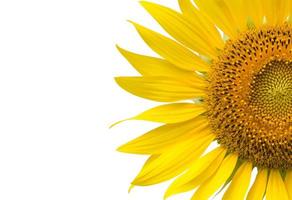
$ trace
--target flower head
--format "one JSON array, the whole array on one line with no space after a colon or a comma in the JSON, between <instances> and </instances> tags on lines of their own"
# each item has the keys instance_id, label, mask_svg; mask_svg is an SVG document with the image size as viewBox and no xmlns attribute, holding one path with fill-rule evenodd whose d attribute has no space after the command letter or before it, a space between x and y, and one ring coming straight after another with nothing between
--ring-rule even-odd
<instances>
[{"instance_id":1,"label":"flower head","mask_svg":"<svg viewBox=\"0 0 292 200\"><path fill-rule=\"evenodd\" d=\"M261 199L274 200L279 199L287 200L292 199L292 23L292 2L285 0L193 0L179 0L181 13L154 3L142 2L143 6L154 18L174 39L162 35L136 23L132 22L138 32L151 49L160 56L156 58L137 54L118 48L122 54L142 76L136 77L119 77L115 79L122 88L135 95L155 101L168 103L148 110L132 118L138 120L145 120L164 123L165 124L133 140L118 149L123 152L149 155L149 159L131 185L148 186L175 178L165 193L165 197L195 189L192 199L204 200L209 198L221 188L228 187L222 199L245 199L254 200ZM255 181L251 182L252 169L258 170ZM218 146L210 151L205 151L214 141Z\"/></svg>"}]
</instances>

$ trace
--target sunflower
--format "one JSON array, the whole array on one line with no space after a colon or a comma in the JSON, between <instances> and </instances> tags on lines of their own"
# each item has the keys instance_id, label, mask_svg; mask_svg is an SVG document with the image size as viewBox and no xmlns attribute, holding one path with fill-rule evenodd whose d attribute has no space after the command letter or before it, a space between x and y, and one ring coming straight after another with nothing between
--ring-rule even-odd
<instances>
[{"instance_id":1,"label":"sunflower","mask_svg":"<svg viewBox=\"0 0 292 200\"><path fill-rule=\"evenodd\" d=\"M160 127L156 128L118 148L120 152L148 155L148 159L138 175L132 182L132 186L147 186L174 179L164 194L165 199L173 195L194 190L191 199L206 200L225 188L223 199L238 200L242 199L255 200L261 199L274 200L292 200L292 54L292 0L179 0L180 12L157 4L144 1L140 3L170 36L164 36L137 23L131 22L148 46L160 56L154 57L137 54L118 47L120 52L141 75L137 77L119 77L115 79L120 87L137 96L167 104L159 105L129 119L163 123ZM255 180L251 179L253 170L256 174Z\"/></svg>"}]
</instances>

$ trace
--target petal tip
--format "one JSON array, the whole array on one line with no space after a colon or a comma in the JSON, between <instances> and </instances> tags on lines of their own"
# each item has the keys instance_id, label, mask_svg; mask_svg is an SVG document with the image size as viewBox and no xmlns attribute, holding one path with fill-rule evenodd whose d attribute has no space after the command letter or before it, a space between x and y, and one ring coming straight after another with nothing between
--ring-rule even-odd
<instances>
[{"instance_id":1,"label":"petal tip","mask_svg":"<svg viewBox=\"0 0 292 200\"><path fill-rule=\"evenodd\" d=\"M142 1L139 1L140 5L144 7L148 5L154 4L152 3L144 0L140 0Z\"/></svg>"},{"instance_id":2,"label":"petal tip","mask_svg":"<svg viewBox=\"0 0 292 200\"><path fill-rule=\"evenodd\" d=\"M128 189L128 193L130 193L135 186L136 185L131 184L129 188Z\"/></svg>"},{"instance_id":3,"label":"petal tip","mask_svg":"<svg viewBox=\"0 0 292 200\"><path fill-rule=\"evenodd\" d=\"M131 120L129 119L123 119L125 120L121 120L114 123L109 126L110 129L128 120Z\"/></svg>"}]
</instances>

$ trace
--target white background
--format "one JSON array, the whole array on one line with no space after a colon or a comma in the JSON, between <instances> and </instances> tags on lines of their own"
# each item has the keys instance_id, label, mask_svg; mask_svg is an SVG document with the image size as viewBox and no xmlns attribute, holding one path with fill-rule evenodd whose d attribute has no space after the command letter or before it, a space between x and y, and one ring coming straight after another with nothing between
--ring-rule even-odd
<instances>
[{"instance_id":1,"label":"white background","mask_svg":"<svg viewBox=\"0 0 292 200\"><path fill-rule=\"evenodd\" d=\"M131 19L161 32L161 30L148 14L144 11L136 0L52 0L48 1L30 0L24 1L10 0L0 2L0 199L4 200L17 199L41 200L45 199L64 200L72 200L76 199L85 200L157 200L161 199L168 183L152 187L142 188L135 188L129 195L126 190L146 158L139 156L123 154L114 151L118 146L157 125L143 122L127 122L112 129L108 129L109 125L116 121L133 115L156 104L131 95L125 92L114 83L113 76L137 74L117 51L114 44L118 44L125 48L141 53L153 54L142 41L133 28L126 20ZM178 8L176 0L154 1L174 8Z\"/></svg>"}]
</instances>

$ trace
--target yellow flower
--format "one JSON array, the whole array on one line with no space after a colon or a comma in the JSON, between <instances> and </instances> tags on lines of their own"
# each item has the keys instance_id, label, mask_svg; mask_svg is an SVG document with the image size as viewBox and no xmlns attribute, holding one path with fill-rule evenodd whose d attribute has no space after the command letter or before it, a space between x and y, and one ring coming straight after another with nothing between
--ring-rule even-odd
<instances>
[{"instance_id":1,"label":"yellow flower","mask_svg":"<svg viewBox=\"0 0 292 200\"><path fill-rule=\"evenodd\" d=\"M192 199L204 200L208 199L221 189L227 187L222 199L235 200L248 199L287 200L292 198L292 24L292 1L288 0L193 0L179 0L181 13L154 3L142 2L142 5L169 34L173 40L136 23L132 23L148 46L161 57L155 58L130 52L118 47L121 53L142 76L136 77L117 77L116 82L124 89L137 96L156 101L170 103L150 109L130 119L146 120L165 124L129 142L118 149L123 152L149 155L149 158L136 178L132 181L132 186L148 186L175 178L165 193L165 198L179 193L195 190ZM251 182L251 174L254 168L257 172L256 180ZM210 144L216 142L217 148L210 151L206 151Z\"/></svg>"}]
</instances>

